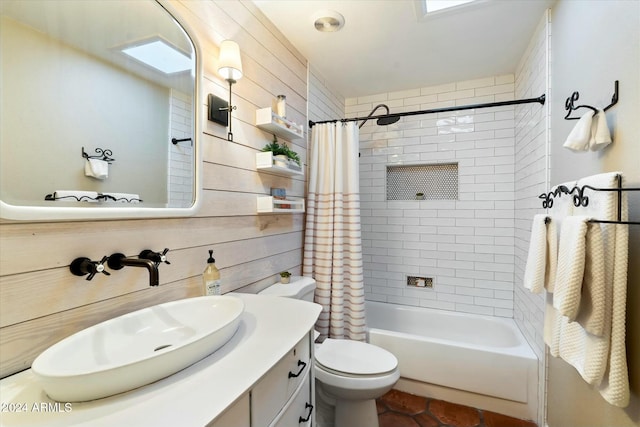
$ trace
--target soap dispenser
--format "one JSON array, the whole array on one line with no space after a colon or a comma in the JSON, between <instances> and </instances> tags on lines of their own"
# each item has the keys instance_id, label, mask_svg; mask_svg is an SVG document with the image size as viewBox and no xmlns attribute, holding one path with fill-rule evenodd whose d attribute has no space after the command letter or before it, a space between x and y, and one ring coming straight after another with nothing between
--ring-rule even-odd
<instances>
[{"instance_id":1,"label":"soap dispenser","mask_svg":"<svg viewBox=\"0 0 640 427\"><path fill-rule=\"evenodd\" d=\"M203 273L203 279L204 295L208 296L211 295L221 295L221 285L220 274L215 264L215 260L212 255L214 250L209 250L209 257L207 261L207 266Z\"/></svg>"}]
</instances>

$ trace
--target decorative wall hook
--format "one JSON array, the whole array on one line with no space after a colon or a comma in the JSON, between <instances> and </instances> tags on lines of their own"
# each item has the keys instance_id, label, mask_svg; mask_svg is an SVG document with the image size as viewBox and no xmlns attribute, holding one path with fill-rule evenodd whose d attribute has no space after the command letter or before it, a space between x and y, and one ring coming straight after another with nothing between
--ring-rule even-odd
<instances>
[{"instance_id":1,"label":"decorative wall hook","mask_svg":"<svg viewBox=\"0 0 640 427\"><path fill-rule=\"evenodd\" d=\"M589 197L584 194L586 188L593 191L612 192L617 192L617 220L608 220L592 219L588 222L599 223L635 225L640 225L639 221L622 221L622 192L635 191L640 191L640 188L626 188L622 187L622 175L616 175L617 186L614 188L599 188L588 185L576 186L570 189L563 185L558 186L555 190L547 193L543 193L538 196L542 201L542 207L548 209L553 207L553 199L561 197L563 194L572 195L572 199L574 207L587 207L589 203Z\"/></svg>"},{"instance_id":2,"label":"decorative wall hook","mask_svg":"<svg viewBox=\"0 0 640 427\"><path fill-rule=\"evenodd\" d=\"M111 157L113 153L112 152L112 151L108 149L104 150L101 148L96 148L95 151L98 155L90 156L85 152L84 147L82 147L82 157L86 159L97 159L105 161L109 163L113 162L116 160Z\"/></svg>"},{"instance_id":3,"label":"decorative wall hook","mask_svg":"<svg viewBox=\"0 0 640 427\"><path fill-rule=\"evenodd\" d=\"M598 109L592 106L586 104L582 105L575 106L575 102L579 99L579 92L575 91L571 96L566 99L565 104L565 110L567 110L567 114L564 118L567 120L577 120L581 117L570 117L571 113L576 110L581 108L585 108L590 109L596 113L597 113ZM616 104L618 102L619 90L619 82L617 79L614 83L614 93L612 97L611 103L602 110L606 111Z\"/></svg>"},{"instance_id":4,"label":"decorative wall hook","mask_svg":"<svg viewBox=\"0 0 640 427\"><path fill-rule=\"evenodd\" d=\"M183 139L172 138L171 141L173 145L176 145L181 142L184 142L189 141L193 146L192 138L181 138Z\"/></svg>"}]
</instances>

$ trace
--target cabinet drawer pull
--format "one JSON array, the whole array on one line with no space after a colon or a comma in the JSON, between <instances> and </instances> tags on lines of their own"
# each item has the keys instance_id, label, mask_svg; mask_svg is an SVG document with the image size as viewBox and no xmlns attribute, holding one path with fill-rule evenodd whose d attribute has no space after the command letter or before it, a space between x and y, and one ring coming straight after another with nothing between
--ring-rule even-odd
<instances>
[{"instance_id":1,"label":"cabinet drawer pull","mask_svg":"<svg viewBox=\"0 0 640 427\"><path fill-rule=\"evenodd\" d=\"M304 370L307 364L307 363L301 360L299 360L297 366L301 366L301 367L297 374L296 372L295 374L290 371L288 374L288 378L294 378L299 376Z\"/></svg>"},{"instance_id":2,"label":"cabinet drawer pull","mask_svg":"<svg viewBox=\"0 0 640 427\"><path fill-rule=\"evenodd\" d=\"M306 418L299 417L299 423L301 423L308 422L311 416L313 409L314 408L312 404L308 403L305 403L305 409L309 409L309 412Z\"/></svg>"}]
</instances>

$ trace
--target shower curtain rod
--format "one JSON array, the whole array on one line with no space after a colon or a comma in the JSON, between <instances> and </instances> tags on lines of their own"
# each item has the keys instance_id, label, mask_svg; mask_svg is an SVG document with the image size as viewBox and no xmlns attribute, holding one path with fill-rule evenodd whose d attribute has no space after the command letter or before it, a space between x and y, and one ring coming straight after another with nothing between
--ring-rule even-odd
<instances>
[{"instance_id":1,"label":"shower curtain rod","mask_svg":"<svg viewBox=\"0 0 640 427\"><path fill-rule=\"evenodd\" d=\"M400 117L435 113L464 110L484 108L523 104L532 103L539 103L544 106L546 98L545 93L539 97L535 98L488 103L459 106L438 108L425 110L394 113L368 117L347 118L321 121L316 122L309 120L309 127L311 128L316 124L353 121L370 120L384 118Z\"/></svg>"}]
</instances>

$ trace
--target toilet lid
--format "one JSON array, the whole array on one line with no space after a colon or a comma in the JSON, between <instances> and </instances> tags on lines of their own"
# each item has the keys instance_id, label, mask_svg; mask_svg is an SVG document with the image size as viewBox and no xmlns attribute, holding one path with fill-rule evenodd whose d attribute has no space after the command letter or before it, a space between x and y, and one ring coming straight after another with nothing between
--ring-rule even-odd
<instances>
[{"instance_id":1,"label":"toilet lid","mask_svg":"<svg viewBox=\"0 0 640 427\"><path fill-rule=\"evenodd\" d=\"M259 294L300 299L302 297L306 294L313 291L316 286L316 281L308 277L296 276L291 276L291 282L287 284L278 283L274 284L259 292Z\"/></svg>"},{"instance_id":2,"label":"toilet lid","mask_svg":"<svg viewBox=\"0 0 640 427\"><path fill-rule=\"evenodd\" d=\"M386 350L376 346L362 342L349 340L337 339L333 339L327 338L319 347L316 351L315 356L316 361L327 368L336 371L348 374L365 375L374 375L389 372L397 368L397 360L395 356Z\"/></svg>"}]
</instances>

